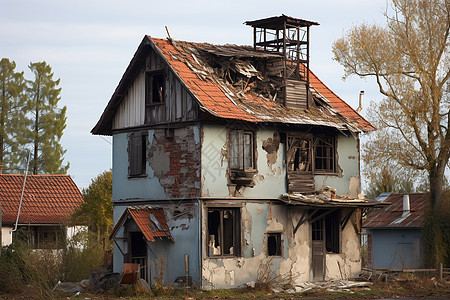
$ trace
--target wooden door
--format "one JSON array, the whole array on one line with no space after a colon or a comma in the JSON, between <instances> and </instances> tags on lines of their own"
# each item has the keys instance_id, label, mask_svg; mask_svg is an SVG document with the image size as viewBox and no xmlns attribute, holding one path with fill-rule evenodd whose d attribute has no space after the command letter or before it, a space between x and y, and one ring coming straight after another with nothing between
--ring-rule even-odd
<instances>
[{"instance_id":1,"label":"wooden door","mask_svg":"<svg viewBox=\"0 0 450 300\"><path fill-rule=\"evenodd\" d=\"M311 229L312 227L312 267L313 281L324 281L325 257L324 230L324 220L322 219L312 223Z\"/></svg>"}]
</instances>

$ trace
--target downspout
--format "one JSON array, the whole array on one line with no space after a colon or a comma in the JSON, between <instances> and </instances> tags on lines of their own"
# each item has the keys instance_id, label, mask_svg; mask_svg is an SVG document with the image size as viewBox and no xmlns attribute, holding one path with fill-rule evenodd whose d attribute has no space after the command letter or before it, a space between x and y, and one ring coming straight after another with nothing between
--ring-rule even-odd
<instances>
[{"instance_id":1,"label":"downspout","mask_svg":"<svg viewBox=\"0 0 450 300\"><path fill-rule=\"evenodd\" d=\"M200 274L199 283L200 287L202 287L203 280L202 271L203 262L202 259L203 255L202 238L202 211L203 211L202 207L202 203L200 199L198 198L197 197L198 205L198 216L199 240L199 249L198 254L199 258L199 276Z\"/></svg>"},{"instance_id":2,"label":"downspout","mask_svg":"<svg viewBox=\"0 0 450 300\"><path fill-rule=\"evenodd\" d=\"M22 191L20 200L19 207L16 220L14 229L10 232L15 232L17 229L18 222L20 214L22 204L23 200L25 185L26 185L26 181L28 170L28 166L30 157L30 153L29 151L28 155L26 167L25 173L24 175L24 179Z\"/></svg>"}]
</instances>

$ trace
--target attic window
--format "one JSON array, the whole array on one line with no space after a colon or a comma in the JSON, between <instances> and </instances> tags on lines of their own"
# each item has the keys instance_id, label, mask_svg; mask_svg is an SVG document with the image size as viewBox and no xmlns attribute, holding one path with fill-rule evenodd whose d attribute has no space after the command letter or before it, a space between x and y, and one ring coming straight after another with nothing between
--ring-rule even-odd
<instances>
[{"instance_id":1,"label":"attic window","mask_svg":"<svg viewBox=\"0 0 450 300\"><path fill-rule=\"evenodd\" d=\"M165 81L164 70L160 70L156 71L150 71L146 72L146 105L161 104L165 102Z\"/></svg>"}]
</instances>

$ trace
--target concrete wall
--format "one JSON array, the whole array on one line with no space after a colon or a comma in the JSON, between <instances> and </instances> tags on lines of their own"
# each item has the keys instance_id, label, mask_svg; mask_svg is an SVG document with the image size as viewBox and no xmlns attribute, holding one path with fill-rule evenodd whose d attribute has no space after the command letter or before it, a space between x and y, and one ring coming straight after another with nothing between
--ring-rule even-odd
<instances>
[{"instance_id":1,"label":"concrete wall","mask_svg":"<svg viewBox=\"0 0 450 300\"><path fill-rule=\"evenodd\" d=\"M417 268L422 267L423 255L423 246L421 229L408 229L403 228L399 229L380 229L367 231L372 235L371 241L372 259L373 266L377 268Z\"/></svg>"},{"instance_id":2,"label":"concrete wall","mask_svg":"<svg viewBox=\"0 0 450 300\"><path fill-rule=\"evenodd\" d=\"M146 177L132 178L128 177L129 156L128 155L128 133L113 134L113 200L132 199L155 199L188 198L200 196L200 130L198 125L193 125L182 128L174 129L174 139L166 138L164 129L160 129L148 130L146 172Z\"/></svg>"},{"instance_id":3,"label":"concrete wall","mask_svg":"<svg viewBox=\"0 0 450 300\"><path fill-rule=\"evenodd\" d=\"M246 283L257 280L258 270L265 273L270 272L272 277L279 276L289 277L296 283L304 282L312 280L311 265L311 235L309 222L305 222L294 235L293 230L304 213L303 209L274 203L259 203L239 202L241 206L241 256L235 257L207 257L206 233L207 223L206 216L202 221L202 276L202 288L224 288L239 287ZM326 279L347 279L361 271L359 236L355 228L356 215L353 215L342 233L341 245L342 251L338 254L326 254ZM282 232L282 256L268 256L267 249L267 235L271 232ZM207 209L210 202L203 202L203 215L207 216ZM222 207L227 207L225 202ZM213 201L217 204L221 202ZM338 267L338 261L341 267Z\"/></svg>"}]
</instances>

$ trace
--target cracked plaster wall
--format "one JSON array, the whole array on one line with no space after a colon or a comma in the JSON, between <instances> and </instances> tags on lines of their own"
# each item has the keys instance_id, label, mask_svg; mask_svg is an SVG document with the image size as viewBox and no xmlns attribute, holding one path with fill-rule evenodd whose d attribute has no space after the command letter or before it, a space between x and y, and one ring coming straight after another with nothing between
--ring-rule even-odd
<instances>
[{"instance_id":1,"label":"cracked plaster wall","mask_svg":"<svg viewBox=\"0 0 450 300\"><path fill-rule=\"evenodd\" d=\"M352 278L358 275L361 270L360 247L360 235L357 231L355 224L356 218L356 211L354 211L341 234L341 253L337 254L326 254L325 263L325 280L336 279L345 279Z\"/></svg>"},{"instance_id":2,"label":"cracked plaster wall","mask_svg":"<svg viewBox=\"0 0 450 300\"><path fill-rule=\"evenodd\" d=\"M296 282L303 282L309 280L310 259L309 255L310 243L309 225L306 223L300 227L295 236L293 236L293 229L302 215L301 210L289 208L283 205L264 203L242 203L241 216L241 239L242 256L230 258L206 257L206 245L202 245L202 287L207 288L224 288L237 287L251 281L255 281L257 272L261 264L272 264L271 269L273 273L278 275L291 274ZM268 257L267 252L267 233L282 232L282 256ZM202 238L206 241L206 233L203 229ZM201 224L206 229L206 217ZM203 213L207 215L207 208L204 204Z\"/></svg>"},{"instance_id":3,"label":"cracked plaster wall","mask_svg":"<svg viewBox=\"0 0 450 300\"><path fill-rule=\"evenodd\" d=\"M185 276L185 268L184 255L189 254L189 272L195 282L200 282L199 229L199 206L198 202L169 202L167 203L150 204L157 208L162 208L165 214L168 227L175 242L165 239L158 239L157 237L155 242L148 242L147 249L147 254L150 276L149 275L151 286L157 281L161 282L159 278L162 273L163 284L168 285L174 282L177 276ZM114 255L113 266L114 272L122 272L124 257L114 242ZM126 205L115 205L114 210L114 222L116 223L127 207ZM116 241L120 246L122 250L126 252L128 248L127 242L123 240ZM127 226L128 230L139 230L133 221L127 221L131 223ZM121 238L126 235L122 226L116 235Z\"/></svg>"},{"instance_id":4,"label":"cracked plaster wall","mask_svg":"<svg viewBox=\"0 0 450 300\"><path fill-rule=\"evenodd\" d=\"M350 134L347 138L341 134L337 138L337 149L338 169L340 169L340 174L331 176L319 175L315 175L315 184L316 190L320 190L325 186L329 186L335 188L338 195L345 195L343 194L351 195L355 197L361 192L359 172L359 156L358 141Z\"/></svg>"},{"instance_id":5,"label":"cracked plaster wall","mask_svg":"<svg viewBox=\"0 0 450 300\"><path fill-rule=\"evenodd\" d=\"M243 187L239 190L240 196L251 198L276 198L286 192L285 163L285 144L279 143L277 151L271 151L270 156L263 146L273 142L275 131L276 130L262 127L255 131L256 135L256 163L257 173L253 178L254 187ZM202 196L209 197L223 197L234 196L229 187L228 170L228 153L227 130L224 126L206 124L202 126L202 156L201 163L202 185Z\"/></svg>"},{"instance_id":6,"label":"cracked plaster wall","mask_svg":"<svg viewBox=\"0 0 450 300\"><path fill-rule=\"evenodd\" d=\"M113 134L113 200L132 199L159 199L182 198L191 198L200 196L200 129L199 125L195 125L174 129L174 135L173 139L165 138L165 129L160 129L148 130L146 170L146 176L135 178L128 178L128 167L129 163L127 150L128 148L128 142L127 133Z\"/></svg>"}]
</instances>

